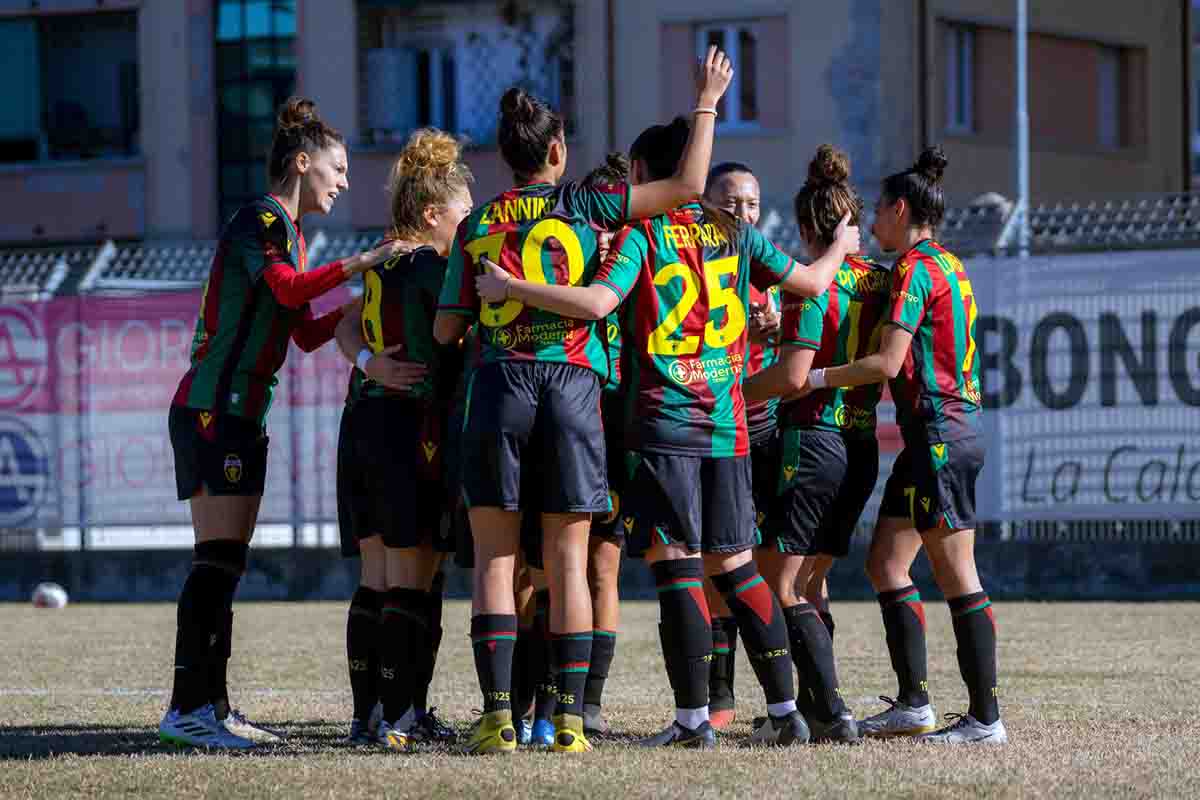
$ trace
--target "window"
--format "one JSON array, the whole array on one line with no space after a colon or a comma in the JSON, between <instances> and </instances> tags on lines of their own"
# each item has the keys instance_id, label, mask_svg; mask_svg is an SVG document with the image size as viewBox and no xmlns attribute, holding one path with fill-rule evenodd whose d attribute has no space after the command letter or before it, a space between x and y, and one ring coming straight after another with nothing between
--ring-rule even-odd
<instances>
[{"instance_id":1,"label":"window","mask_svg":"<svg viewBox=\"0 0 1200 800\"><path fill-rule=\"evenodd\" d=\"M1119 48L1107 46L1098 46L1097 123L1097 136L1100 147L1115 149L1122 147L1121 120L1123 106L1121 102L1122 67L1122 56Z\"/></svg>"},{"instance_id":2,"label":"window","mask_svg":"<svg viewBox=\"0 0 1200 800\"><path fill-rule=\"evenodd\" d=\"M115 12L0 20L0 69L5 81L5 100L0 106L0 158L1 162L86 159L137 154L139 126L136 13Z\"/></svg>"},{"instance_id":3,"label":"window","mask_svg":"<svg viewBox=\"0 0 1200 800\"><path fill-rule=\"evenodd\" d=\"M727 23L701 26L697 32L697 55L702 59L710 46L717 46L728 55L735 69L731 85L718 105L718 118L720 127L758 127L760 119L759 110L758 32L756 24L748 22L731 22Z\"/></svg>"},{"instance_id":4,"label":"window","mask_svg":"<svg viewBox=\"0 0 1200 800\"><path fill-rule=\"evenodd\" d=\"M266 161L269 154L277 108L294 92L296 67L293 45L295 34L295 0L216 0L215 49L217 73L219 189L221 221L226 220L242 205L252 200L267 188Z\"/></svg>"},{"instance_id":5,"label":"window","mask_svg":"<svg viewBox=\"0 0 1200 800\"><path fill-rule=\"evenodd\" d=\"M974 131L974 67L975 33L972 28L960 25L946 25L944 37L945 77L945 125L948 133L967 134Z\"/></svg>"},{"instance_id":6,"label":"window","mask_svg":"<svg viewBox=\"0 0 1200 800\"><path fill-rule=\"evenodd\" d=\"M496 141L498 100L509 86L520 85L563 113L570 134L573 79L573 12L559 2L512 4L432 4L406 3L402 9L363 2L359 4L361 100L360 119L366 145L400 145L415 128L432 125L466 137L476 145Z\"/></svg>"}]
</instances>

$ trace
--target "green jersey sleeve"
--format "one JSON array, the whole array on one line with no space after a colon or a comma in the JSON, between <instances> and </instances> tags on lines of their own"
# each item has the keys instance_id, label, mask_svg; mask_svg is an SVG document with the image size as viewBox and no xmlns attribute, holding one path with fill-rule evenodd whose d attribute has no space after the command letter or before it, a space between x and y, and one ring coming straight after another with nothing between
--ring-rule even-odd
<instances>
[{"instance_id":1,"label":"green jersey sleeve","mask_svg":"<svg viewBox=\"0 0 1200 800\"><path fill-rule=\"evenodd\" d=\"M897 264L892 275L892 287L890 303L885 320L915 334L921 323L932 293L932 282L924 261L920 259L905 259Z\"/></svg>"},{"instance_id":2,"label":"green jersey sleeve","mask_svg":"<svg viewBox=\"0 0 1200 800\"><path fill-rule=\"evenodd\" d=\"M750 279L752 284L761 291L766 291L772 286L782 283L790 274L795 267L795 260L781 251L753 226L742 224L741 229L741 251L747 259L750 269Z\"/></svg>"},{"instance_id":3,"label":"green jersey sleeve","mask_svg":"<svg viewBox=\"0 0 1200 800\"><path fill-rule=\"evenodd\" d=\"M621 302L625 300L636 284L641 272L641 268L649 254L649 246L645 235L634 227L630 226L622 229L613 239L608 257L591 282L602 285L615 293Z\"/></svg>"}]
</instances>

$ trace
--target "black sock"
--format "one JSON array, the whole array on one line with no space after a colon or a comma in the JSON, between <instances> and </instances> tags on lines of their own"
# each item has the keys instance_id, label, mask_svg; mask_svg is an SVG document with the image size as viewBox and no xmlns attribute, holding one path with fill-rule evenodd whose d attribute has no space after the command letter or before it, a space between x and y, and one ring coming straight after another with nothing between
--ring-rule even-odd
<instances>
[{"instance_id":1,"label":"black sock","mask_svg":"<svg viewBox=\"0 0 1200 800\"><path fill-rule=\"evenodd\" d=\"M427 608L426 593L418 589L391 588L387 591L382 610L382 657L379 691L383 706L383 720L393 724L412 706L415 684L423 664L422 650L427 641Z\"/></svg>"},{"instance_id":2,"label":"black sock","mask_svg":"<svg viewBox=\"0 0 1200 800\"><path fill-rule=\"evenodd\" d=\"M426 595L426 626L423 630L423 640L419 652L423 660L416 682L413 695L413 705L417 711L422 713L428 710L428 700L429 688L433 679L443 634L441 623L442 617L445 574L439 570L432 581L430 590Z\"/></svg>"},{"instance_id":3,"label":"black sock","mask_svg":"<svg viewBox=\"0 0 1200 800\"><path fill-rule=\"evenodd\" d=\"M221 599L222 610L219 621L219 629L210 654L208 677L208 701L216 706L217 718L223 718L229 711L227 679L228 662L231 656L233 620L233 600L241 576L245 571L248 558L249 545L239 540L212 540L198 543L195 550L196 560L224 569L228 574L227 580L223 583Z\"/></svg>"},{"instance_id":4,"label":"black sock","mask_svg":"<svg viewBox=\"0 0 1200 800\"><path fill-rule=\"evenodd\" d=\"M878 594L890 658L899 682L897 699L904 704L915 707L929 704L927 673L927 660L925 618L919 591L911 585L900 589Z\"/></svg>"},{"instance_id":5,"label":"black sock","mask_svg":"<svg viewBox=\"0 0 1200 800\"><path fill-rule=\"evenodd\" d=\"M661 622L659 627L665 662L677 709L694 709L707 707L708 702L709 662L711 658L712 640L711 618L703 589L703 568L701 559L691 558L659 561L651 565L660 606Z\"/></svg>"},{"instance_id":6,"label":"black sock","mask_svg":"<svg viewBox=\"0 0 1200 800\"><path fill-rule=\"evenodd\" d=\"M820 617L828 632L830 639L833 639L836 625L832 614L830 610L829 602L827 597L821 597L819 603L816 607Z\"/></svg>"},{"instance_id":7,"label":"black sock","mask_svg":"<svg viewBox=\"0 0 1200 800\"><path fill-rule=\"evenodd\" d=\"M227 611L224 599L229 592L230 582L236 587L236 582L228 567L217 566L201 558L203 543L199 543L191 570L179 596L177 611L177 628L172 697L169 705L183 713L190 713L210 702L210 671L217 643L227 622Z\"/></svg>"},{"instance_id":8,"label":"black sock","mask_svg":"<svg viewBox=\"0 0 1200 800\"><path fill-rule=\"evenodd\" d=\"M593 630L590 664L584 691L584 704L600 707L602 703L603 692L615 652L617 632L598 628Z\"/></svg>"},{"instance_id":9,"label":"black sock","mask_svg":"<svg viewBox=\"0 0 1200 800\"><path fill-rule=\"evenodd\" d=\"M992 603L983 591L948 599L957 646L957 656L961 674L968 689L970 701L969 714L984 724L993 724L999 717L997 693L996 633Z\"/></svg>"},{"instance_id":10,"label":"black sock","mask_svg":"<svg viewBox=\"0 0 1200 800\"><path fill-rule=\"evenodd\" d=\"M359 585L353 597L348 610L346 633L346 641L348 668L353 700L353 719L366 723L378 699L379 646L382 639L380 622L382 593L368 587Z\"/></svg>"},{"instance_id":11,"label":"black sock","mask_svg":"<svg viewBox=\"0 0 1200 800\"><path fill-rule=\"evenodd\" d=\"M751 561L729 572L713 576L712 583L722 594L738 621L739 629L749 657L768 704L793 701L795 697L791 662L789 658L787 627L775 596L758 572L756 564Z\"/></svg>"},{"instance_id":12,"label":"black sock","mask_svg":"<svg viewBox=\"0 0 1200 800\"><path fill-rule=\"evenodd\" d=\"M573 632L554 634L552 642L557 674L558 693L557 698L556 715L567 715L582 716L584 697L584 690L589 672L593 635L591 630L584 632Z\"/></svg>"},{"instance_id":13,"label":"black sock","mask_svg":"<svg viewBox=\"0 0 1200 800\"><path fill-rule=\"evenodd\" d=\"M556 660L553 653L552 639L549 629L549 590L541 590L534 593L535 612L534 621L534 638L531 649L530 658L531 673L535 682L535 719L550 719L556 711L558 699Z\"/></svg>"},{"instance_id":14,"label":"black sock","mask_svg":"<svg viewBox=\"0 0 1200 800\"><path fill-rule=\"evenodd\" d=\"M471 619L471 635L475 664L483 698L484 712L511 710L511 681L512 659L517 633L517 616L510 614L478 614Z\"/></svg>"},{"instance_id":15,"label":"black sock","mask_svg":"<svg viewBox=\"0 0 1200 800\"><path fill-rule=\"evenodd\" d=\"M514 648L512 676L513 719L524 718L532 711L536 681L536 677L531 664L530 651L534 646L534 630L532 626L519 628Z\"/></svg>"},{"instance_id":16,"label":"black sock","mask_svg":"<svg viewBox=\"0 0 1200 800\"><path fill-rule=\"evenodd\" d=\"M815 608L803 600L797 605L783 608L794 663L800 676L801 696L807 690L811 695L812 709L820 721L829 722L845 711L846 707L840 696L831 639Z\"/></svg>"},{"instance_id":17,"label":"black sock","mask_svg":"<svg viewBox=\"0 0 1200 800\"><path fill-rule=\"evenodd\" d=\"M734 685L738 629L736 617L717 617L712 619L712 658L710 664L709 697L710 710L729 710L735 707Z\"/></svg>"}]
</instances>

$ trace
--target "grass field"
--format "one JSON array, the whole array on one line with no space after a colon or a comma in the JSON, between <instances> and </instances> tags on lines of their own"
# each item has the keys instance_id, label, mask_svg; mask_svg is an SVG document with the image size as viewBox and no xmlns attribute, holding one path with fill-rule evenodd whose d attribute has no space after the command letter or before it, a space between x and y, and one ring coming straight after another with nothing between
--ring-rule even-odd
<instances>
[{"instance_id":1,"label":"grass field","mask_svg":"<svg viewBox=\"0 0 1200 800\"><path fill-rule=\"evenodd\" d=\"M623 735L599 742L591 755L567 756L525 751L510 759L469 758L436 752L398 755L342 745L350 705L344 662L345 608L337 604L249 604L238 606L231 680L235 702L251 717L286 731L286 744L247 755L180 754L158 746L155 729L165 703L174 631L173 605L73 606L57 612L0 604L0 798L83 796L391 797L395 796L596 798L753 796L992 797L1200 797L1200 753L1193 716L1200 704L1196 655L1200 648L1200 606L1178 604L1001 604L998 608L1002 706L1011 741L1009 747L953 749L874 741L858 748L812 747L753 752L740 748L763 701L743 656L738 665L739 720L714 753L637 751L628 739L655 731L670 719L671 705L656 634L657 608L650 603L629 603L605 702L611 722ZM835 604L839 663L844 693L859 714L879 708L873 695L895 691L875 605ZM446 608L446 636L433 695L442 712L461 727L479 702L467 636L467 605L457 601ZM938 712L966 710L948 615L942 604L929 603L930 684Z\"/></svg>"}]
</instances>

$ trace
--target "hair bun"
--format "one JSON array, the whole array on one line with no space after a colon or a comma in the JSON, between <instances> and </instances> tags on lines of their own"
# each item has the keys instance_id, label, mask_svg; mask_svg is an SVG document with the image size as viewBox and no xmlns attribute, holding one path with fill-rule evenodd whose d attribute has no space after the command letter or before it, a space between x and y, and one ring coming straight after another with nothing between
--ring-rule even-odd
<instances>
[{"instance_id":1,"label":"hair bun","mask_svg":"<svg viewBox=\"0 0 1200 800\"><path fill-rule=\"evenodd\" d=\"M630 162L628 157L625 153L618 151L614 151L607 154L605 158L605 166L614 171L628 174L630 166Z\"/></svg>"},{"instance_id":2,"label":"hair bun","mask_svg":"<svg viewBox=\"0 0 1200 800\"><path fill-rule=\"evenodd\" d=\"M924 176L934 183L940 183L942 179L948 160L940 146L933 146L922 152L912 170Z\"/></svg>"},{"instance_id":3,"label":"hair bun","mask_svg":"<svg viewBox=\"0 0 1200 800\"><path fill-rule=\"evenodd\" d=\"M442 131L426 128L415 131L410 137L401 155L398 166L401 173L411 175L443 173L459 161L461 153L461 144L451 135Z\"/></svg>"},{"instance_id":4,"label":"hair bun","mask_svg":"<svg viewBox=\"0 0 1200 800\"><path fill-rule=\"evenodd\" d=\"M511 87L505 92L500 101L500 110L502 115L519 122L528 122L533 120L537 111L534 99L523 89L519 87Z\"/></svg>"},{"instance_id":5,"label":"hair bun","mask_svg":"<svg viewBox=\"0 0 1200 800\"><path fill-rule=\"evenodd\" d=\"M287 129L307 125L319 120L315 102L306 98L290 97L281 108L278 117L277 124L279 129Z\"/></svg>"},{"instance_id":6,"label":"hair bun","mask_svg":"<svg viewBox=\"0 0 1200 800\"><path fill-rule=\"evenodd\" d=\"M846 153L829 144L822 144L809 164L807 182L815 187L834 186L844 184L850 176L850 159Z\"/></svg>"}]
</instances>

